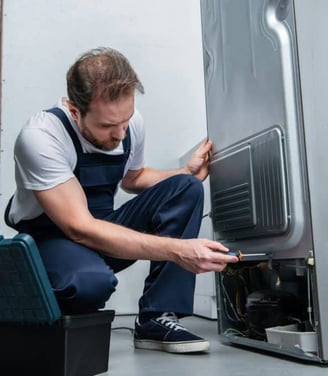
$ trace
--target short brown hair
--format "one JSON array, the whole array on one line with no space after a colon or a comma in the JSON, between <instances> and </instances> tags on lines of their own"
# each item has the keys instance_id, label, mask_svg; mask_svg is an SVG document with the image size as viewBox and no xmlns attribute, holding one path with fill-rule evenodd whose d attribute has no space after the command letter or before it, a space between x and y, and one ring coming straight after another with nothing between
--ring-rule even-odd
<instances>
[{"instance_id":1,"label":"short brown hair","mask_svg":"<svg viewBox=\"0 0 328 376\"><path fill-rule=\"evenodd\" d=\"M131 94L135 89L144 94L144 88L137 75L131 66L128 60L123 54L116 50L111 48L100 47L89 51L83 54L69 69L66 76L67 84L67 93L69 98L79 110L82 117L88 112L91 101L98 98L101 98L106 101L114 101L123 96Z\"/></svg>"}]
</instances>

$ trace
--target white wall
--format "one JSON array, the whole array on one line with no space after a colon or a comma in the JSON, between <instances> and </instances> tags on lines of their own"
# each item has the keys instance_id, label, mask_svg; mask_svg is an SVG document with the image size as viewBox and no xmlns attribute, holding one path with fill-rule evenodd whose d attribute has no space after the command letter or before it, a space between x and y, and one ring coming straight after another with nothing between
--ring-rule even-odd
<instances>
[{"instance_id":1,"label":"white wall","mask_svg":"<svg viewBox=\"0 0 328 376\"><path fill-rule=\"evenodd\" d=\"M21 126L32 113L38 110L47 108L54 104L59 96L65 94L65 76L67 68L79 54L90 48L101 46L110 46L118 49L126 55L138 73L147 93L137 98L138 106L144 117L147 135L146 150L146 160L148 165L160 168L168 168L177 166L179 157L206 136L200 16L199 0L54 0L50 2L42 0L4 0L3 39L2 127L1 140L0 181L0 207L1 211L0 232L7 236L14 234L3 224L2 217L4 207L14 188L14 168L12 154L14 140ZM111 303L120 305L118 310L124 312L135 306L137 294L131 292L131 286L141 290L141 276L146 266L135 267L135 281L129 278L131 285L122 277L121 287L125 292L117 295ZM126 199L126 195L120 195L119 201Z\"/></svg>"}]
</instances>

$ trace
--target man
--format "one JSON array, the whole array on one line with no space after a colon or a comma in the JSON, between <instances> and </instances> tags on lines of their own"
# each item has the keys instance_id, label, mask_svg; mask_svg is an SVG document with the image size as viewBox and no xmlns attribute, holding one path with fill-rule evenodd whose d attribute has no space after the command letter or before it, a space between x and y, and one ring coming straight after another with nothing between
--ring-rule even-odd
<instances>
[{"instance_id":1,"label":"man","mask_svg":"<svg viewBox=\"0 0 328 376\"><path fill-rule=\"evenodd\" d=\"M171 352L196 352L209 350L209 342L189 332L178 322L178 318L192 314L195 273L223 270L227 263L236 262L238 258L223 254L228 250L219 243L205 239L197 239L202 215L203 198L202 181L207 177L211 142L204 142L192 156L186 167L179 170L161 171L145 167L143 159L144 131L141 117L135 106L135 91L143 92L143 86L126 58L115 49L99 48L87 52L74 63L67 73L67 98L60 99L56 107L33 115L18 135L15 146L16 180L17 189L6 211L6 222L20 232L30 233L35 239L62 311L66 313L88 312L103 308L118 283L115 274L140 259L151 260L150 271L145 281L143 294L139 302L139 315L135 325L135 346L139 348L156 349ZM113 207L114 195L119 184L124 191L139 194L115 211Z\"/></svg>"}]
</instances>

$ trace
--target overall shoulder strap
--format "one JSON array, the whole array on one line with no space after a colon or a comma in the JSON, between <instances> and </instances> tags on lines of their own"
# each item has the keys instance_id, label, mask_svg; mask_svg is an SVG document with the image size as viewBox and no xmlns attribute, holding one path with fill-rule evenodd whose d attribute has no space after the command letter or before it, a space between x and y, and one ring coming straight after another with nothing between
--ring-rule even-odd
<instances>
[{"instance_id":1,"label":"overall shoulder strap","mask_svg":"<svg viewBox=\"0 0 328 376\"><path fill-rule=\"evenodd\" d=\"M79 155L79 153L83 153L83 150L80 142L73 128L72 127L70 122L67 116L64 111L57 107L56 107L49 109L45 111L51 113L54 115L61 121L72 140L76 151Z\"/></svg>"},{"instance_id":2,"label":"overall shoulder strap","mask_svg":"<svg viewBox=\"0 0 328 376\"><path fill-rule=\"evenodd\" d=\"M123 141L123 147L124 151L128 156L130 153L131 147L131 143L130 128L128 127L127 129L126 136Z\"/></svg>"}]
</instances>

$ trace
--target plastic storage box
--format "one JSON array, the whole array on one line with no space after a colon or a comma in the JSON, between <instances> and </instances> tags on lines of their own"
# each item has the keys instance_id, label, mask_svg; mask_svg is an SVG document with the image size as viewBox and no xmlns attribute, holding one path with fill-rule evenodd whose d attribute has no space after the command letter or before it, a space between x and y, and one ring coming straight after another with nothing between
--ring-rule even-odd
<instances>
[{"instance_id":1,"label":"plastic storage box","mask_svg":"<svg viewBox=\"0 0 328 376\"><path fill-rule=\"evenodd\" d=\"M108 310L106 311L99 311L91 314L64 316L57 322L51 325L38 325L0 324L1 353L0 358L0 375L15 375L22 371L26 374L48 376L90 376L108 371L111 326L114 316L114 311Z\"/></svg>"},{"instance_id":2,"label":"plastic storage box","mask_svg":"<svg viewBox=\"0 0 328 376\"><path fill-rule=\"evenodd\" d=\"M274 344L289 346L293 346L299 348L305 352L317 353L318 349L317 340L317 334L314 332L300 332L297 328L297 324L292 324L290 325L280 326L268 328L265 329L267 337L268 342Z\"/></svg>"},{"instance_id":3,"label":"plastic storage box","mask_svg":"<svg viewBox=\"0 0 328 376\"><path fill-rule=\"evenodd\" d=\"M6 375L11 376L27 374L45 376L90 376L107 371L108 367L111 328L111 324L114 318L114 311L110 310L98 311L93 313L77 315L62 315L34 240L26 234L20 234L11 239L5 239L0 235L0 375Z\"/></svg>"},{"instance_id":4,"label":"plastic storage box","mask_svg":"<svg viewBox=\"0 0 328 376\"><path fill-rule=\"evenodd\" d=\"M26 234L20 234L11 239L6 239L0 238L0 322L27 323L46 323L50 324L61 318L61 312L59 308L53 291L50 284L46 271L40 256L39 251L32 237Z\"/></svg>"}]
</instances>

